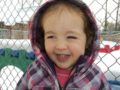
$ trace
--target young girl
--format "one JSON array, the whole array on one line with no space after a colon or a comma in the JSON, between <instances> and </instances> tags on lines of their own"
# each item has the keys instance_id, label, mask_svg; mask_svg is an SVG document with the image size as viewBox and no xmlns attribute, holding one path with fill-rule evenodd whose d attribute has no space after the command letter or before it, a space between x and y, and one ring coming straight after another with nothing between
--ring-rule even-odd
<instances>
[{"instance_id":1,"label":"young girl","mask_svg":"<svg viewBox=\"0 0 120 90\"><path fill-rule=\"evenodd\" d=\"M99 48L99 44L98 29L95 21L88 7L80 0L52 0L48 1L38 9L33 18L30 24L31 34L30 36L33 48L37 57L37 60L35 61L30 65L25 73L19 82L16 88L16 90L110 90L110 87L104 75L97 66L93 63L98 53Z\"/></svg>"}]
</instances>

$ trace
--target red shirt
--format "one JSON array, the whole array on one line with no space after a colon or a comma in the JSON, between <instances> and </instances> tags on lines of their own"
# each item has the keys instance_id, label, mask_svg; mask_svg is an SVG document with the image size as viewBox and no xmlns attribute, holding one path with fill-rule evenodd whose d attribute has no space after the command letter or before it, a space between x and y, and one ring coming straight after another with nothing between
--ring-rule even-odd
<instances>
[{"instance_id":1,"label":"red shirt","mask_svg":"<svg viewBox=\"0 0 120 90\"><path fill-rule=\"evenodd\" d=\"M71 70L64 69L58 68L60 67L55 66L55 68L58 80L61 86L64 87L64 86L69 78L69 77Z\"/></svg>"}]
</instances>

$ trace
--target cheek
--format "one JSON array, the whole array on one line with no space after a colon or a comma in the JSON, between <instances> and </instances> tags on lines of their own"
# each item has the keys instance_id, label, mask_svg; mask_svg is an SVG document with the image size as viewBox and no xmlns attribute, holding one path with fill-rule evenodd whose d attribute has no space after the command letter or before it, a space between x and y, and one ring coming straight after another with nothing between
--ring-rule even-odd
<instances>
[{"instance_id":1,"label":"cheek","mask_svg":"<svg viewBox=\"0 0 120 90\"><path fill-rule=\"evenodd\" d=\"M85 51L85 44L81 43L76 43L78 44L71 44L71 48L70 48L72 52L76 55L84 55Z\"/></svg>"},{"instance_id":2,"label":"cheek","mask_svg":"<svg viewBox=\"0 0 120 90\"><path fill-rule=\"evenodd\" d=\"M54 45L47 41L45 43L45 49L47 53L47 54L51 54L52 53L54 49Z\"/></svg>"}]
</instances>

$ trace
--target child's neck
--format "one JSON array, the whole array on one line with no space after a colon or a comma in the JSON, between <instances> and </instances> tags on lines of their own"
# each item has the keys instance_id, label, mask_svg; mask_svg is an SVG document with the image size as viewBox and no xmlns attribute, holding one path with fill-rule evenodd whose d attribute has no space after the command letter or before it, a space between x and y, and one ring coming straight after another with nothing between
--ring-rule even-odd
<instances>
[{"instance_id":1,"label":"child's neck","mask_svg":"<svg viewBox=\"0 0 120 90\"><path fill-rule=\"evenodd\" d=\"M55 66L56 74L59 82L62 87L64 87L64 86L69 78L71 70L59 68L60 67Z\"/></svg>"}]
</instances>

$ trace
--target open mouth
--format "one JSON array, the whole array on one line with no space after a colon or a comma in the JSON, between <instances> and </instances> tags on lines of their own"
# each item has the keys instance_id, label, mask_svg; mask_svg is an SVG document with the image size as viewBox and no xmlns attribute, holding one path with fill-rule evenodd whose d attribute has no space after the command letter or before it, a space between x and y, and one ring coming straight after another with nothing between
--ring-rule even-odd
<instances>
[{"instance_id":1,"label":"open mouth","mask_svg":"<svg viewBox=\"0 0 120 90\"><path fill-rule=\"evenodd\" d=\"M71 55L69 54L56 54L56 57L59 62L64 62L68 61Z\"/></svg>"}]
</instances>

